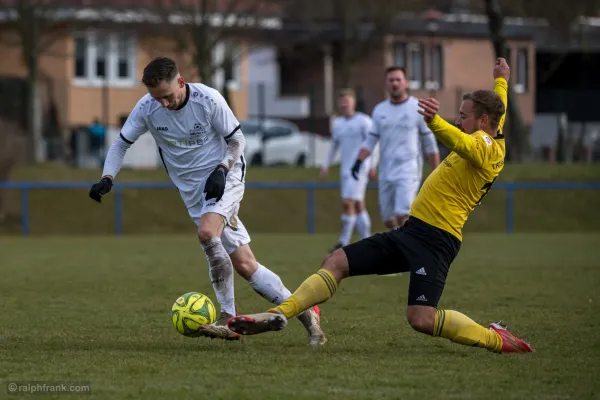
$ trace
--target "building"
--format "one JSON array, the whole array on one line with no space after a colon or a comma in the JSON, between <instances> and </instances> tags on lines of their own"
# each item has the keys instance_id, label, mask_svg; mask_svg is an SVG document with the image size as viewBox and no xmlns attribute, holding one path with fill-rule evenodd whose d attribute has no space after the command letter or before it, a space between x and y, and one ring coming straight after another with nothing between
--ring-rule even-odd
<instances>
[{"instance_id":1,"label":"building","mask_svg":"<svg viewBox=\"0 0 600 400\"><path fill-rule=\"evenodd\" d=\"M365 112L370 113L377 103L385 99L385 86L384 69L392 64L406 67L409 77L411 94L421 97L433 95L441 101L441 115L451 120L455 118L463 93L476 89L492 87L492 68L495 61L495 55L489 36L486 17L480 16L462 16L440 14L435 19L409 18L400 19L389 34L370 44L371 49L352 67L355 87ZM286 95L311 94L316 103L313 108L319 116L332 115L335 105L334 93L341 88L339 58L336 54L334 33L333 48L317 48L293 49L291 58L283 55L281 69L282 93ZM512 68L511 83L525 122L530 123L534 120L536 91L535 41L530 27L507 19L505 30L508 41L508 58Z\"/></svg>"},{"instance_id":2,"label":"building","mask_svg":"<svg viewBox=\"0 0 600 400\"><path fill-rule=\"evenodd\" d=\"M190 43L181 40L181 33L189 22L189 14L177 9L166 8L171 14L158 16L156 9L151 12L143 8L144 1L121 0L107 1L74 0L66 3L73 6L52 10L67 22L69 29L48 32L40 38L40 42L46 42L52 35L56 36L43 51L39 60L41 106L46 113L52 103L56 106L58 121L63 133L76 126L87 126L96 118L110 126L120 126L135 104L147 92L140 81L144 66L156 56L170 56L179 62L183 77L188 81L201 81L191 56ZM266 31L279 28L279 18L268 15L250 17L232 12L220 14L218 10L205 15L211 28L227 34L212 49L212 62L216 67L210 83L221 90L226 86L232 107L240 118L245 118L248 112L248 82L249 76L248 49L254 37L260 37ZM12 99L0 99L0 111L7 113L27 109L22 89L28 73L20 45L9 45L20 41L10 27L25 21L17 21L10 8L0 9L0 24L9 29L3 32L3 40L0 44L0 87L15 94ZM164 30L166 20L171 26Z\"/></svg>"}]
</instances>

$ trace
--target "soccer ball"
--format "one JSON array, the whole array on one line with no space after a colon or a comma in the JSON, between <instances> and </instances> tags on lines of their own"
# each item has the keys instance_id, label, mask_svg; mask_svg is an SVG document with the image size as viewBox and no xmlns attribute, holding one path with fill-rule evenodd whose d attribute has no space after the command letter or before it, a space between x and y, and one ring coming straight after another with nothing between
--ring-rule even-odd
<instances>
[{"instance_id":1,"label":"soccer ball","mask_svg":"<svg viewBox=\"0 0 600 400\"><path fill-rule=\"evenodd\" d=\"M172 306L172 323L176 330L182 335L190 337L199 337L198 329L201 325L214 323L216 320L216 309L210 298L201 293L195 292L189 292L179 297Z\"/></svg>"}]
</instances>

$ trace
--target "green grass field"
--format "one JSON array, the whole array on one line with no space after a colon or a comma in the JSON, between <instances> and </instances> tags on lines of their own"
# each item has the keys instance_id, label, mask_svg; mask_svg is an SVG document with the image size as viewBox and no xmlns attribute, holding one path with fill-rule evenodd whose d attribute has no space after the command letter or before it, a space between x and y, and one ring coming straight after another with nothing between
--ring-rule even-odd
<instances>
[{"instance_id":1,"label":"green grass field","mask_svg":"<svg viewBox=\"0 0 600 400\"><path fill-rule=\"evenodd\" d=\"M460 310L483 324L502 318L518 335L525 336L538 352L531 354L494 355L484 350L464 347L413 332L405 320L407 276L357 278L345 281L331 301L323 305L324 327L330 341L321 349L309 348L300 323L292 323L284 332L270 333L233 343L181 337L170 324L170 306L180 294L197 290L214 297L208 278L206 262L193 234L183 235L76 238L0 238L0 298L5 312L0 313L0 381L91 381L93 394L82 398L123 399L127 398L266 399L600 399L600 331L598 283L600 279L600 234L467 234L461 251L451 270L440 308ZM292 291L318 267L328 246L335 240L335 235L255 235L252 247L261 262L278 272ZM257 296L243 280L236 278L236 294L241 313L266 310L267 302ZM0 390L0 399L6 396L6 384Z\"/></svg>"}]
</instances>

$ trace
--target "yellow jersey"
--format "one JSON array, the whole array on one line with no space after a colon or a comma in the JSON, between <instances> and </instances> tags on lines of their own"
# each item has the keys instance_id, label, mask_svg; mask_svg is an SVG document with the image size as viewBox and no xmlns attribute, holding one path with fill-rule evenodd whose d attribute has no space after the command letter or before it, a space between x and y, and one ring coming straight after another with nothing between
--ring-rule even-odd
<instances>
[{"instance_id":1,"label":"yellow jersey","mask_svg":"<svg viewBox=\"0 0 600 400\"><path fill-rule=\"evenodd\" d=\"M492 186L504 165L505 153L505 144L503 130L506 113L501 117L497 136L493 137L483 131L478 131L471 134L466 134L437 115L428 125L438 140L452 151L427 178L411 206L411 215L427 223L450 233L462 241L462 229L468 217L475 207L479 205ZM495 82L494 92L501 97L506 109L507 101L507 81L499 77Z\"/></svg>"}]
</instances>

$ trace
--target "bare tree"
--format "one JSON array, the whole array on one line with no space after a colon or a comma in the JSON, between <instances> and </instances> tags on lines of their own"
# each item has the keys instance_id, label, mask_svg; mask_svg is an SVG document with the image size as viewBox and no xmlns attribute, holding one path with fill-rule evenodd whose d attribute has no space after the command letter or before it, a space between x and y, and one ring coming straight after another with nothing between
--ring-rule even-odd
<instances>
[{"instance_id":1,"label":"bare tree","mask_svg":"<svg viewBox=\"0 0 600 400\"><path fill-rule=\"evenodd\" d=\"M0 10L6 18L1 27L4 34L1 35L3 43L13 46L18 46L21 50L27 73L28 88L27 93L28 122L27 130L32 143L32 157L37 163L44 160L44 152L42 139L43 125L43 112L41 102L41 87L39 66L40 58L56 40L68 32L69 24L65 21L59 21L53 18L56 8L61 5L62 1L44 0L0 1Z\"/></svg>"},{"instance_id":2,"label":"bare tree","mask_svg":"<svg viewBox=\"0 0 600 400\"><path fill-rule=\"evenodd\" d=\"M213 78L218 71L226 76L226 69L235 63L240 54L238 44L240 37L249 30L259 28L258 20L263 13L269 13L277 10L275 0L172 0L167 4L162 0L155 0L155 6L165 23L169 25L169 30L176 44L175 50L189 56L190 63L187 67L195 69L198 73L202 82L208 85L214 85ZM223 87L217 88L225 92L226 101L229 93L225 76ZM215 49L219 46L219 51L215 59Z\"/></svg>"}]
</instances>

